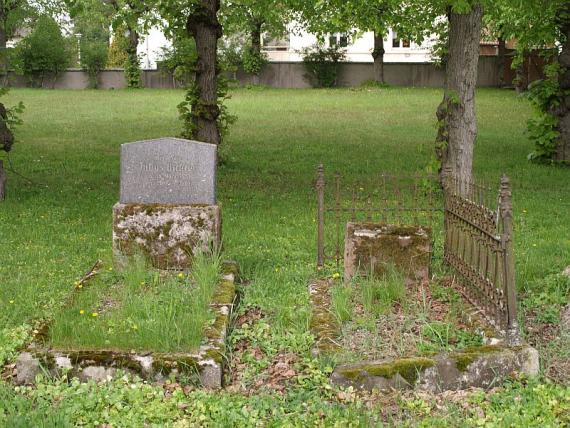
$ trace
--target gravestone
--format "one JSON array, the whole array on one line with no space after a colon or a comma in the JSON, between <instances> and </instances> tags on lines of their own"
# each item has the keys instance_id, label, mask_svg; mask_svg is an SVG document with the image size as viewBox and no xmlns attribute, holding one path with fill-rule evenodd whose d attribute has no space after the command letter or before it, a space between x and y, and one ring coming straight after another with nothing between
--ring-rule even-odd
<instances>
[{"instance_id":1,"label":"gravestone","mask_svg":"<svg viewBox=\"0 0 570 428\"><path fill-rule=\"evenodd\" d=\"M216 145L174 138L159 139L123 144L121 150L120 201L113 207L113 247L116 266L122 269L130 258L138 254L147 258L154 267L161 269L184 269L191 266L193 255L213 245L219 245L221 237L221 213L216 201Z\"/></svg>"},{"instance_id":2,"label":"gravestone","mask_svg":"<svg viewBox=\"0 0 570 428\"><path fill-rule=\"evenodd\" d=\"M120 202L124 204L142 203L161 204L201 204L214 205L216 201L215 191L216 181L216 145L173 138L161 138L161 139L125 144L121 145L121 169Z\"/></svg>"},{"instance_id":3,"label":"gravestone","mask_svg":"<svg viewBox=\"0 0 570 428\"><path fill-rule=\"evenodd\" d=\"M430 266L432 250L432 233L430 228L415 226L406 226L388 225L380 223L358 223L348 222L346 228L344 261L345 265L344 278L347 282L358 273L369 273L378 277L384 276L387 266L391 265L404 275L407 284L429 280Z\"/></svg>"}]
</instances>

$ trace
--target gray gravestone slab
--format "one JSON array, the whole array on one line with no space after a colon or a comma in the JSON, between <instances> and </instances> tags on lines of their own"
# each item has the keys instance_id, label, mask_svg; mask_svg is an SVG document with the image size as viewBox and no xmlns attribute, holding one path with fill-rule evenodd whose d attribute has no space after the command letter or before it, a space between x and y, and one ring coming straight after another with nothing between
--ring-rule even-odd
<instances>
[{"instance_id":1,"label":"gray gravestone slab","mask_svg":"<svg viewBox=\"0 0 570 428\"><path fill-rule=\"evenodd\" d=\"M121 146L120 202L124 204L205 204L212 205L216 203L215 187L216 179L216 145L175 138L161 138L125 144Z\"/></svg>"}]
</instances>

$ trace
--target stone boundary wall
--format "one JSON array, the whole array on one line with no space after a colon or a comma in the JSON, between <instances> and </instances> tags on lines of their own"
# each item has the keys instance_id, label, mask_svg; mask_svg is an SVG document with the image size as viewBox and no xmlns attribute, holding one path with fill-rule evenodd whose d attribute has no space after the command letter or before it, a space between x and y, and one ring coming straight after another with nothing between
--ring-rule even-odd
<instances>
[{"instance_id":1,"label":"stone boundary wall","mask_svg":"<svg viewBox=\"0 0 570 428\"><path fill-rule=\"evenodd\" d=\"M431 63L385 63L385 79L388 84L394 86L419 87L443 87L445 70L437 67ZM266 66L260 76L259 83L266 86L277 88L307 88L312 87L305 76L306 72L302 63L296 62L273 62ZM373 63L346 63L341 65L339 79L340 86L347 87L354 87L373 79ZM57 79L46 78L43 84L43 88L68 89L86 89L88 85L88 74L81 70L68 70L59 75ZM479 61L478 86L483 87L499 87L497 57L487 56L481 56ZM143 86L149 88L171 89L179 87L170 75L163 71L157 70L144 70L142 74ZM101 71L99 82L101 89L121 89L126 87L123 70L119 69ZM11 73L8 84L13 87L27 87L28 83L25 78ZM252 84L252 78L240 69L235 76L241 85Z\"/></svg>"}]
</instances>

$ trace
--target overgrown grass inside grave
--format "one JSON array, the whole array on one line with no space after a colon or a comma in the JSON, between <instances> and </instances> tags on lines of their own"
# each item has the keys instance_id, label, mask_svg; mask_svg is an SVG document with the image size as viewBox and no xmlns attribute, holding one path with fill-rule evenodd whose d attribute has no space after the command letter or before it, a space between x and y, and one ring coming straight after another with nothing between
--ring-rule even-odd
<instances>
[{"instance_id":1,"label":"overgrown grass inside grave","mask_svg":"<svg viewBox=\"0 0 570 428\"><path fill-rule=\"evenodd\" d=\"M58 314L49 330L49 341L51 346L57 349L101 349L167 352L189 352L197 349L203 340L204 326L214 320L210 305L220 278L220 263L219 254L198 254L194 262L191 273L171 273L163 274L148 269L144 259L137 257L122 274L106 272L91 283L77 290L72 303Z\"/></svg>"},{"instance_id":2,"label":"overgrown grass inside grave","mask_svg":"<svg viewBox=\"0 0 570 428\"><path fill-rule=\"evenodd\" d=\"M390 265L382 278L375 278L369 275L361 275L354 278L348 283L336 281L330 290L331 296L331 310L342 326L341 348L336 356L337 362L356 362L366 360L405 357L428 353L457 350L470 346L482 345L483 335L486 325L479 319L469 320L466 315L473 311L456 291L441 284L406 286L404 276Z\"/></svg>"}]
</instances>

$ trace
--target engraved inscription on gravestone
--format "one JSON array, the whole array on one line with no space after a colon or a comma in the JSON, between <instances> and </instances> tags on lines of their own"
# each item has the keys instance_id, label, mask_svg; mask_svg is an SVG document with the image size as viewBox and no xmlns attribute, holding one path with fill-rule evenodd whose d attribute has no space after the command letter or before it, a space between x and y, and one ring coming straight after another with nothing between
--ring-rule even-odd
<instances>
[{"instance_id":1,"label":"engraved inscription on gravestone","mask_svg":"<svg viewBox=\"0 0 570 428\"><path fill-rule=\"evenodd\" d=\"M216 201L215 189L216 177L216 146L211 144L175 138L161 138L157 139L125 144L121 145L121 179L120 202L124 204L171 204L175 205L194 204L203 204L214 205Z\"/></svg>"}]
</instances>

